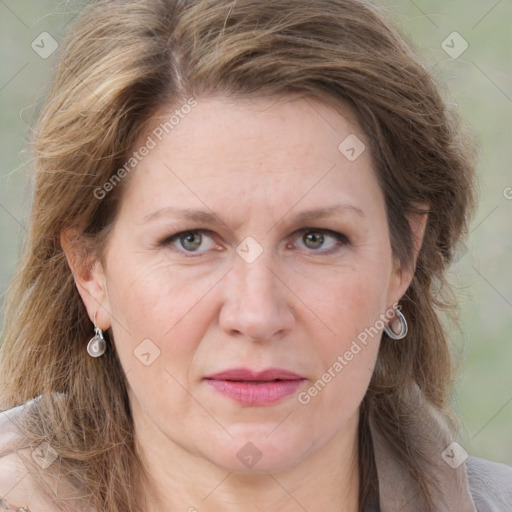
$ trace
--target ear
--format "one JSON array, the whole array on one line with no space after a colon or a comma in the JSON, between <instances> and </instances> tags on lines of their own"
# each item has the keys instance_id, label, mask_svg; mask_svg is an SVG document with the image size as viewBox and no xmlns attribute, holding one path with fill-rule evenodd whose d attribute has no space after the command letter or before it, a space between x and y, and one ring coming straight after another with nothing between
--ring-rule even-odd
<instances>
[{"instance_id":1,"label":"ear","mask_svg":"<svg viewBox=\"0 0 512 512\"><path fill-rule=\"evenodd\" d=\"M421 249L428 218L428 206L424 204L417 206L417 211L408 215L408 219L412 234L413 248L413 260L407 268L400 268L395 264L393 279L393 283L390 289L391 295L388 300L388 304L393 304L399 301L405 293L411 282L414 276L418 255Z\"/></svg>"},{"instance_id":2,"label":"ear","mask_svg":"<svg viewBox=\"0 0 512 512\"><path fill-rule=\"evenodd\" d=\"M74 278L76 286L89 315L92 324L96 315L96 326L104 330L111 327L110 309L108 301L108 296L105 275L102 264L93 256L91 248L77 230L70 228L62 232L60 238L61 245Z\"/></svg>"}]
</instances>

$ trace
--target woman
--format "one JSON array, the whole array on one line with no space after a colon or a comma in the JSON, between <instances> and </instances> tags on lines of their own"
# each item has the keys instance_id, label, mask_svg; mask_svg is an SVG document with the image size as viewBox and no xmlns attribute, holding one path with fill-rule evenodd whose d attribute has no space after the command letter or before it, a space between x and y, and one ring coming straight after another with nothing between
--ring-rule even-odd
<instances>
[{"instance_id":1,"label":"woman","mask_svg":"<svg viewBox=\"0 0 512 512\"><path fill-rule=\"evenodd\" d=\"M448 338L436 311L449 303L444 275L474 208L474 154L427 72L418 64L407 45L377 9L359 0L188 1L166 0L98 0L84 9L64 44L53 87L35 132L35 192L26 254L11 293L1 354L2 402L0 491L3 508L16 510L195 511L492 511L511 510L512 468L467 456L455 440L455 420L448 407L453 377Z\"/></svg>"}]
</instances>

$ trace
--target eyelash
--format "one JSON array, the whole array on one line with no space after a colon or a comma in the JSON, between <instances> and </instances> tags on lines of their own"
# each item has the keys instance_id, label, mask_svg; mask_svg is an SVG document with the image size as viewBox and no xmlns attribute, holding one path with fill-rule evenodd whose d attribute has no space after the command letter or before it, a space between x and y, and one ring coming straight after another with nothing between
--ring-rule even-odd
<instances>
[{"instance_id":1,"label":"eyelash","mask_svg":"<svg viewBox=\"0 0 512 512\"><path fill-rule=\"evenodd\" d=\"M311 249L310 250L321 255L330 255L341 250L342 246L350 245L350 242L347 236L341 233L327 229L311 228L305 228L293 233L298 236L295 238L300 239L305 233L317 233L326 234L334 238L339 242L333 247L326 251ZM166 247L179 238L184 235L198 233L202 234L213 235L212 231L204 229L191 229L193 230L182 231L167 237L160 241L158 245L161 246ZM206 251L201 252L197 251L191 251L176 249L187 257L200 257L204 255Z\"/></svg>"}]
</instances>

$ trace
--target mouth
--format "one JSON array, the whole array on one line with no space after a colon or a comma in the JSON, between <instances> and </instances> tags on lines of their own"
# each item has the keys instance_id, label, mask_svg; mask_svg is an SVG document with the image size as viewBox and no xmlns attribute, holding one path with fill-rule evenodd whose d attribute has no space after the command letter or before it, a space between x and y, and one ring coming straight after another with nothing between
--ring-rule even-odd
<instances>
[{"instance_id":1,"label":"mouth","mask_svg":"<svg viewBox=\"0 0 512 512\"><path fill-rule=\"evenodd\" d=\"M260 406L272 404L277 402L294 393L302 384L307 379L295 373L287 370L274 368L258 372L243 368L235 368L208 376L204 379L215 391L228 398L245 405Z\"/></svg>"}]
</instances>

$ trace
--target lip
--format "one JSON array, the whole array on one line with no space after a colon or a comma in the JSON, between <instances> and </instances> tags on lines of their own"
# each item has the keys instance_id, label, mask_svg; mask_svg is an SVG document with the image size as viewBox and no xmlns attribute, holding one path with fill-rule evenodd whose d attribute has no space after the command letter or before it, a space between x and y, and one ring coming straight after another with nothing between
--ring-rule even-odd
<instances>
[{"instance_id":1,"label":"lip","mask_svg":"<svg viewBox=\"0 0 512 512\"><path fill-rule=\"evenodd\" d=\"M247 381L269 381L277 379L284 380L303 379L304 377L288 370L277 368L270 368L258 372L245 368L235 368L223 371L207 376L206 379L219 380L227 380L236 381L240 380Z\"/></svg>"},{"instance_id":2,"label":"lip","mask_svg":"<svg viewBox=\"0 0 512 512\"><path fill-rule=\"evenodd\" d=\"M235 368L213 374L205 378L206 382L218 392L240 403L247 405L266 405L275 403L295 392L300 385L307 379L293 372L278 368L272 368L257 372L246 368Z\"/></svg>"}]
</instances>

